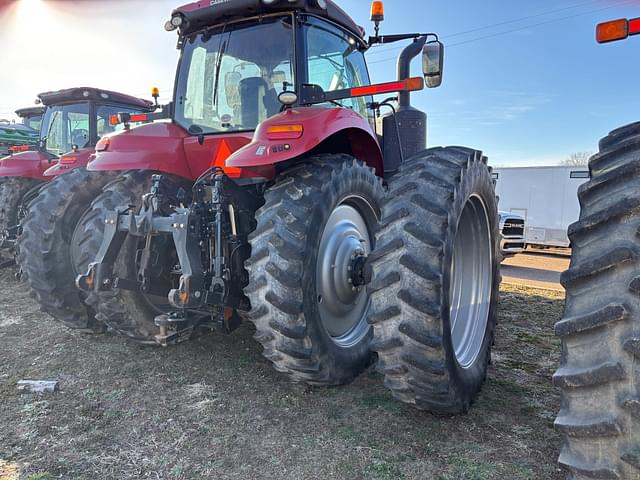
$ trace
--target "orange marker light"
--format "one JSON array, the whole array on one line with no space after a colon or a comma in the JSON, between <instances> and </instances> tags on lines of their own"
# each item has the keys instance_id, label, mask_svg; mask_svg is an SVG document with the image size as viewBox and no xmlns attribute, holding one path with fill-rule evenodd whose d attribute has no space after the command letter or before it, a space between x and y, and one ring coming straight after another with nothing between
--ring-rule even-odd
<instances>
[{"instance_id":1,"label":"orange marker light","mask_svg":"<svg viewBox=\"0 0 640 480\"><path fill-rule=\"evenodd\" d=\"M110 118L110 124L113 126L115 126L119 124L119 122L118 115L111 115Z\"/></svg>"},{"instance_id":2,"label":"orange marker light","mask_svg":"<svg viewBox=\"0 0 640 480\"><path fill-rule=\"evenodd\" d=\"M382 1L373 1L371 7L371 21L376 22L380 22L384 20L384 5Z\"/></svg>"},{"instance_id":3,"label":"orange marker light","mask_svg":"<svg viewBox=\"0 0 640 480\"><path fill-rule=\"evenodd\" d=\"M110 137L105 137L100 139L96 145L95 149L97 152L106 151L108 148L111 142Z\"/></svg>"},{"instance_id":4,"label":"orange marker light","mask_svg":"<svg viewBox=\"0 0 640 480\"><path fill-rule=\"evenodd\" d=\"M267 138L271 140L297 139L303 136L304 129L303 125L297 124L286 124L282 125L273 125L267 128Z\"/></svg>"},{"instance_id":5,"label":"orange marker light","mask_svg":"<svg viewBox=\"0 0 640 480\"><path fill-rule=\"evenodd\" d=\"M625 19L620 19L611 21L600 24L597 27L597 33L596 35L598 43L604 43L626 39L628 36L628 21Z\"/></svg>"},{"instance_id":6,"label":"orange marker light","mask_svg":"<svg viewBox=\"0 0 640 480\"><path fill-rule=\"evenodd\" d=\"M413 77L401 81L391 82L382 84L353 88L351 91L351 96L354 97L366 96L387 93L410 91L416 91L424 89L424 79L421 77Z\"/></svg>"}]
</instances>

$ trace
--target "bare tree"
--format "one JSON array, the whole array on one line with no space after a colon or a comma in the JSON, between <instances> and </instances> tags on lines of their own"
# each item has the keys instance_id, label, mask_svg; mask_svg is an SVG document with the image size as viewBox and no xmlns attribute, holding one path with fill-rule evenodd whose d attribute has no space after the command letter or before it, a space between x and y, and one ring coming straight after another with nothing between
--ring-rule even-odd
<instances>
[{"instance_id":1,"label":"bare tree","mask_svg":"<svg viewBox=\"0 0 640 480\"><path fill-rule=\"evenodd\" d=\"M586 167L590 158L593 154L592 152L586 152L577 152L571 155L564 160L560 162L560 165L582 167Z\"/></svg>"}]
</instances>

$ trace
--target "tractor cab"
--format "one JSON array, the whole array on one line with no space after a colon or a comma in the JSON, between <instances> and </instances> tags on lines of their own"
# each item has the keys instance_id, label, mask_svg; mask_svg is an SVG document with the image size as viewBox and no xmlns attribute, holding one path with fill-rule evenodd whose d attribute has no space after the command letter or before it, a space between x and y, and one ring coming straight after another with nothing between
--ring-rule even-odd
<instances>
[{"instance_id":1,"label":"tractor cab","mask_svg":"<svg viewBox=\"0 0 640 480\"><path fill-rule=\"evenodd\" d=\"M34 107L28 107L16 110L15 114L21 118L21 124L39 134L43 115L45 111L45 108L41 106L36 106Z\"/></svg>"},{"instance_id":2,"label":"tractor cab","mask_svg":"<svg viewBox=\"0 0 640 480\"><path fill-rule=\"evenodd\" d=\"M410 78L410 61L422 52L428 87L438 86L442 68L442 45L435 34L410 34L383 36L378 34L379 23L383 18L378 1L371 16L376 22L376 36L366 39L364 30L331 0L234 0L225 2L193 2L175 10L164 28L178 33L178 44L181 54L176 77L174 102L161 113L143 116L147 121L170 117L171 123L147 125L110 138L97 146L91 170L123 170L134 167L124 161L120 152L145 149L138 158L136 168L148 169L160 162L167 172L193 180L211 166L222 168L233 178L271 178L287 162L311 151L326 152L338 148L367 162L381 174L395 172L403 159L426 147L426 115L410 106L410 91L424 89L422 77ZM372 86L364 54L372 45L391 43L403 40L413 40L398 59L398 81ZM374 102L374 94L397 94L380 103ZM147 146L149 137L155 137L157 148ZM124 115L114 120L127 124L130 117ZM378 118L383 107L386 117Z\"/></svg>"},{"instance_id":3,"label":"tractor cab","mask_svg":"<svg viewBox=\"0 0 640 480\"><path fill-rule=\"evenodd\" d=\"M90 88L74 88L50 92L40 93L36 102L43 106L37 108L42 114L39 130L39 141L36 147L4 159L0 161L0 177L9 177L18 176L43 180L48 177L57 175L69 169L86 165L98 140L107 134L123 128L120 126L111 124L109 120L114 113L125 111L133 114L152 111L155 107L152 102L115 92Z\"/></svg>"}]
</instances>

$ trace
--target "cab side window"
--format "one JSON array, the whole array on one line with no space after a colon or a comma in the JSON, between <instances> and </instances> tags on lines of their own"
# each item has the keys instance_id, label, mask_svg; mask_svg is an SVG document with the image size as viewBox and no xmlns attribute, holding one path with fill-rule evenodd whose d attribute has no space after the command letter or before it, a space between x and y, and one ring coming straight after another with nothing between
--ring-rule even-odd
<instances>
[{"instance_id":1,"label":"cab side window","mask_svg":"<svg viewBox=\"0 0 640 480\"><path fill-rule=\"evenodd\" d=\"M111 125L110 120L111 116L120 113L129 113L132 115L141 113L140 110L133 109L121 106L102 105L98 106L96 111L97 117L97 122L96 126L97 130L97 138L99 139L107 134L124 130L124 124ZM133 126L140 124L138 123L132 123Z\"/></svg>"},{"instance_id":2,"label":"cab side window","mask_svg":"<svg viewBox=\"0 0 640 480\"><path fill-rule=\"evenodd\" d=\"M357 87L370 84L370 81L363 53L358 50L359 44L357 40L348 33L323 21L310 17L305 25L309 82L321 86L325 92ZM339 103L345 107L353 109L365 118L368 118L367 102L370 100L366 97L343 99Z\"/></svg>"}]
</instances>

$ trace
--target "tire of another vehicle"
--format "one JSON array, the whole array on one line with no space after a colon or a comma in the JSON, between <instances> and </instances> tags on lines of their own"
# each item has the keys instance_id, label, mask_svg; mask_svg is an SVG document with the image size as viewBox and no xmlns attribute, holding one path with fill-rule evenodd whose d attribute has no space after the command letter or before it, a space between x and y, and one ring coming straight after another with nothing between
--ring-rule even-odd
<instances>
[{"instance_id":1,"label":"tire of another vehicle","mask_svg":"<svg viewBox=\"0 0 640 480\"><path fill-rule=\"evenodd\" d=\"M97 311L96 318L105 324L115 333L145 345L158 345L153 338L160 331L154 323L155 317L169 309L168 300L150 296L142 293L126 290L113 289L92 295L88 300L89 305ZM152 178L155 172L145 171L130 171L121 174L112 182L105 187L103 193L94 200L89 211L84 217L78 227L83 240L80 244L81 248L81 256L95 259L103 238L104 230L104 220L109 212L131 205L140 205L142 196L150 191ZM137 238L129 236L125 241L114 265L115 274L123 278L137 278L136 265ZM164 308L158 307L163 301L167 302ZM186 182L177 178L176 182Z\"/></svg>"},{"instance_id":2,"label":"tire of another vehicle","mask_svg":"<svg viewBox=\"0 0 640 480\"><path fill-rule=\"evenodd\" d=\"M28 205L28 214L22 222L22 232L18 239L18 262L31 289L42 310L68 327L85 331L89 333L99 333L105 330L104 324L95 319L95 312L84 303L87 295L76 288L75 278L78 273L86 271L91 258L74 255L77 250L77 226L80 219L90 206L92 200L101 192L103 187L114 176L104 172L89 172L84 168L78 168L56 178L42 188L37 197Z\"/></svg>"},{"instance_id":3,"label":"tire of another vehicle","mask_svg":"<svg viewBox=\"0 0 640 480\"><path fill-rule=\"evenodd\" d=\"M348 155L331 154L312 157L279 176L275 184L265 192L265 204L257 213L257 228L250 237L252 248L251 258L246 262L250 283L245 292L251 301L252 309L248 317L256 326L256 338L264 348L263 355L272 362L277 370L288 375L291 380L316 385L336 385L350 382L370 363L371 353L369 347L372 332L365 319L370 301L365 287L354 291L348 277L349 263L354 255L369 254L374 244L374 234L384 193L381 181L368 166Z\"/></svg>"},{"instance_id":4,"label":"tire of another vehicle","mask_svg":"<svg viewBox=\"0 0 640 480\"><path fill-rule=\"evenodd\" d=\"M0 179L0 234L9 228L18 225L19 207L21 206L24 196L32 189L42 182L34 179L23 177L7 177Z\"/></svg>"},{"instance_id":5,"label":"tire of another vehicle","mask_svg":"<svg viewBox=\"0 0 640 480\"><path fill-rule=\"evenodd\" d=\"M639 479L640 473L640 243L640 122L614 131L600 142L600 150L590 161L591 180L580 187L578 194L581 206L580 220L569 227L569 237L573 247L570 267L562 276L561 281L566 290L566 305L563 319L556 324L555 331L562 341L561 365L554 376L554 384L562 390L561 409L555 424L565 438L559 461L568 471L570 479Z\"/></svg>"},{"instance_id":6,"label":"tire of another vehicle","mask_svg":"<svg viewBox=\"0 0 640 480\"><path fill-rule=\"evenodd\" d=\"M374 327L373 349L378 353L378 368L385 377L385 384L397 399L437 414L456 414L468 411L486 378L495 328L500 280L498 214L493 183L487 161L481 152L461 147L428 149L405 161L398 173L389 180L390 189L383 207L383 217L377 237L377 248L371 258L373 268L372 303L369 320Z\"/></svg>"}]
</instances>

